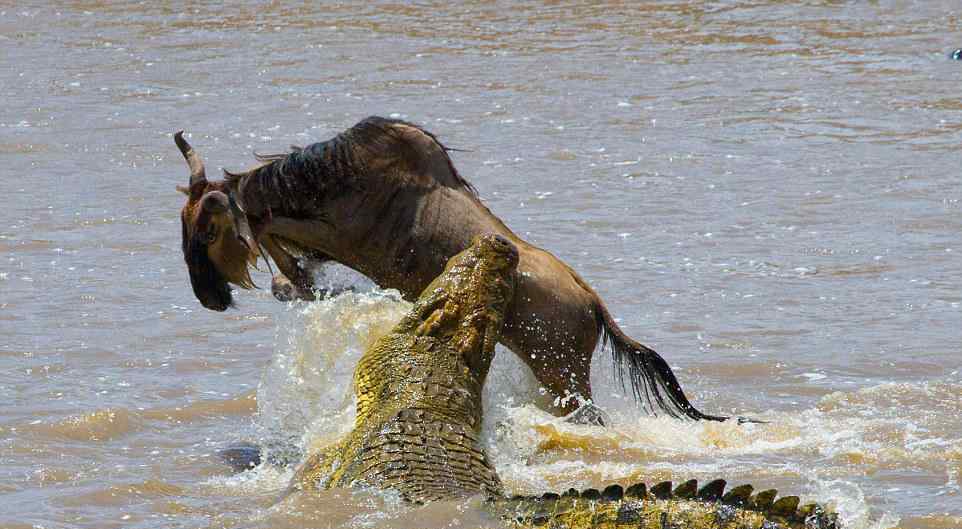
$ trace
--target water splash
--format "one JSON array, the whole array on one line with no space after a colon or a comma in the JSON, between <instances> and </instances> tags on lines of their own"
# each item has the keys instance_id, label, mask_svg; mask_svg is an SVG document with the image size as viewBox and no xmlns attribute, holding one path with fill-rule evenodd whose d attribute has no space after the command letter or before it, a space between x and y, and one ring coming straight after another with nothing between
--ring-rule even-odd
<instances>
[{"instance_id":1,"label":"water splash","mask_svg":"<svg viewBox=\"0 0 962 529\"><path fill-rule=\"evenodd\" d=\"M257 424L260 439L268 451L268 456L290 464L297 461L306 449L325 445L345 434L352 427L354 418L353 381L354 367L366 348L391 328L411 306L395 292L378 290L370 293L351 292L288 310L278 325L275 354L258 387L258 408Z\"/></svg>"},{"instance_id":2,"label":"water splash","mask_svg":"<svg viewBox=\"0 0 962 529\"><path fill-rule=\"evenodd\" d=\"M943 434L958 430L954 416L941 409L962 405L962 385L952 382L913 384L885 384L824 396L816 405L791 414L772 412L758 416L769 424L687 422L646 416L627 397L605 396L600 402L614 420L608 429L568 424L538 407L550 401L524 365L511 352L499 347L484 393L485 418L482 439L509 492L529 493L638 481L726 478L730 483L751 483L759 487L770 487L835 506L847 528L884 529L899 522L891 513L870 511L863 476L879 472L901 472L918 465L939 469L947 475L942 494L957 498L962 440ZM258 388L256 425L262 445L281 469L244 478L243 487L277 490L286 486L285 479L307 452L334 442L352 428L354 416L352 372L363 351L395 324L411 306L395 292L374 289L364 293L352 292L314 303L291 305L278 325L275 355ZM610 374L600 367L594 376L602 378ZM376 516L361 525L380 525Z\"/></svg>"}]
</instances>

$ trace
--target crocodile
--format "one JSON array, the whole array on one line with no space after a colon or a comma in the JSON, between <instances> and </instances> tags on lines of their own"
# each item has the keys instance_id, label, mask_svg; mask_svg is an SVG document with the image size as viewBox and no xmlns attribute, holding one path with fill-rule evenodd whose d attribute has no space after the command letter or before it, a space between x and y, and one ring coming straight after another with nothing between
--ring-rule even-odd
<instances>
[{"instance_id":1,"label":"crocodile","mask_svg":"<svg viewBox=\"0 0 962 529\"><path fill-rule=\"evenodd\" d=\"M692 479L675 487L667 480L649 487L642 483L621 486L530 496L507 496L498 475L481 445L482 389L517 281L518 251L512 242L499 235L478 236L470 247L450 259L443 272L427 286L408 314L364 353L354 372L354 390L357 398L355 428L341 441L309 456L292 477L290 491L308 491L344 487L371 487L396 491L402 499L417 504L482 495L484 509L509 527L524 529L539 527L581 529L646 528L736 529L836 529L838 516L815 503L799 507L798 496L777 497L775 489L754 493L752 485L742 485L725 492L725 480L714 480L701 487Z\"/></svg>"}]
</instances>

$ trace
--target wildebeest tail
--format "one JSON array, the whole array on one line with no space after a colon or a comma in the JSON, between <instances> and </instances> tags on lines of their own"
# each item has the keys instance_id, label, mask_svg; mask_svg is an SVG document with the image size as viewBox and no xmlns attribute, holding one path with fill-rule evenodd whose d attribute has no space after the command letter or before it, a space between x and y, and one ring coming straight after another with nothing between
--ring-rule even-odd
<instances>
[{"instance_id":1,"label":"wildebeest tail","mask_svg":"<svg viewBox=\"0 0 962 529\"><path fill-rule=\"evenodd\" d=\"M698 410L689 401L667 362L655 351L629 337L619 328L603 305L599 304L597 312L603 347L610 347L615 366L616 374L624 390L626 377L629 381L633 395L637 401L647 404L652 413L657 414L663 412L675 418L687 417L696 420L726 421L729 417L709 415Z\"/></svg>"}]
</instances>

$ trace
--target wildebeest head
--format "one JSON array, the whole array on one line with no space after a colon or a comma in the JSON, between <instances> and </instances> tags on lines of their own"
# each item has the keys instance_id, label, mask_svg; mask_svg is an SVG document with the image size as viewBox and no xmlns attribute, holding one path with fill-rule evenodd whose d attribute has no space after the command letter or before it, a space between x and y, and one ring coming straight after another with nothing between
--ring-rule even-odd
<instances>
[{"instance_id":1,"label":"wildebeest head","mask_svg":"<svg viewBox=\"0 0 962 529\"><path fill-rule=\"evenodd\" d=\"M246 289L254 287L248 268L254 264L259 254L257 244L251 234L246 217L233 199L225 181L209 181L206 177L204 163L183 137L183 130L174 135L175 142L186 160L190 170L189 186L177 186L188 198L181 212L183 251L194 293L203 306L211 310L224 311L233 304L230 283Z\"/></svg>"}]
</instances>

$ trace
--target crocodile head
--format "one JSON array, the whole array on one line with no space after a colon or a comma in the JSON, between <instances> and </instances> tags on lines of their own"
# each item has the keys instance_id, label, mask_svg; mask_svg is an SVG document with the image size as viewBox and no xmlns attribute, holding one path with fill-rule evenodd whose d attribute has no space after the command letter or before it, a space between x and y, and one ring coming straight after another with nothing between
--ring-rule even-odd
<instances>
[{"instance_id":1,"label":"crocodile head","mask_svg":"<svg viewBox=\"0 0 962 529\"><path fill-rule=\"evenodd\" d=\"M499 340L507 307L514 295L519 250L504 236L488 234L476 237L471 246L449 260L445 269L422 293L408 317L407 322L418 336L431 336L461 354L478 384L483 384L493 358L495 345Z\"/></svg>"}]
</instances>

